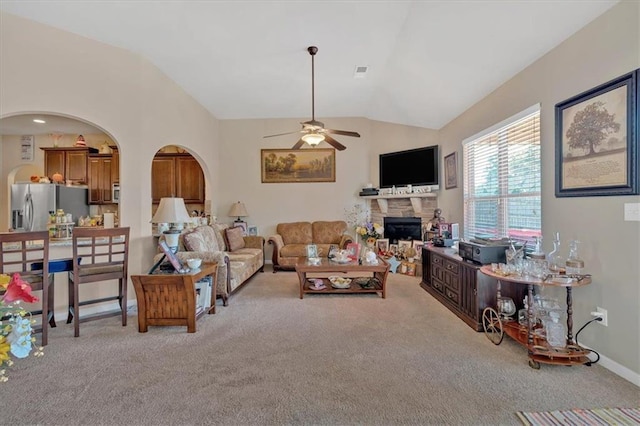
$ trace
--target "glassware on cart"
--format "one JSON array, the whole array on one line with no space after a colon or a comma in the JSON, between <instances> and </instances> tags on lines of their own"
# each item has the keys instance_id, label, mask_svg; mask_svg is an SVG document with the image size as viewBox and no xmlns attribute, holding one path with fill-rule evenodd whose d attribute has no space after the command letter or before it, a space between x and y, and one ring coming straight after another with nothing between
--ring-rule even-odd
<instances>
[{"instance_id":1,"label":"glassware on cart","mask_svg":"<svg viewBox=\"0 0 640 426\"><path fill-rule=\"evenodd\" d=\"M524 257L524 246L520 248L516 248L513 240L510 240L510 248L505 249L505 253L506 263L509 265L516 266L519 260L522 260Z\"/></svg>"},{"instance_id":2,"label":"glassware on cart","mask_svg":"<svg viewBox=\"0 0 640 426\"><path fill-rule=\"evenodd\" d=\"M555 310L548 313L550 318L545 324L546 338L547 342L550 346L558 348L562 348L566 346L566 331L564 325L560 321L560 313Z\"/></svg>"},{"instance_id":3,"label":"glassware on cart","mask_svg":"<svg viewBox=\"0 0 640 426\"><path fill-rule=\"evenodd\" d=\"M501 316L506 319L513 319L510 317L516 313L516 307L514 302L512 298L506 297L500 297L497 301L498 310Z\"/></svg>"},{"instance_id":4,"label":"glassware on cart","mask_svg":"<svg viewBox=\"0 0 640 426\"><path fill-rule=\"evenodd\" d=\"M552 251L548 253L547 257L548 267L551 273L558 273L560 274L565 273L565 259L562 257L561 252L560 237L559 232L556 232L554 236L553 247L554 247Z\"/></svg>"},{"instance_id":5,"label":"glassware on cart","mask_svg":"<svg viewBox=\"0 0 640 426\"><path fill-rule=\"evenodd\" d=\"M573 240L570 244L570 252L568 257L566 261L566 274L582 274L584 269L584 261L579 258L578 251L578 245L579 241Z\"/></svg>"}]
</instances>

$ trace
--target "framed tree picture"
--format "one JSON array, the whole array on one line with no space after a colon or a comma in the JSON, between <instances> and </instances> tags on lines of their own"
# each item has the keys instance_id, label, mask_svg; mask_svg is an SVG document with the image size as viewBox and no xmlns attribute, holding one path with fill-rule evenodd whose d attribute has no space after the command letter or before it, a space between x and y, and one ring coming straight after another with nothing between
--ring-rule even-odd
<instances>
[{"instance_id":1,"label":"framed tree picture","mask_svg":"<svg viewBox=\"0 0 640 426\"><path fill-rule=\"evenodd\" d=\"M555 105L556 133L556 166L555 193L556 197L620 195L639 195L638 160L638 97L638 83L640 70L636 70L559 103Z\"/></svg>"}]
</instances>

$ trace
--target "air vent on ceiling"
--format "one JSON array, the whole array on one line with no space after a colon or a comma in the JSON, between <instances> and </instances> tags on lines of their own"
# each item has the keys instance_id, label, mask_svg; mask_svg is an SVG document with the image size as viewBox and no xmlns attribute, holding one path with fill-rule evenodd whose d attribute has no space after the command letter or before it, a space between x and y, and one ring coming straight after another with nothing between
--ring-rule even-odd
<instances>
[{"instance_id":1,"label":"air vent on ceiling","mask_svg":"<svg viewBox=\"0 0 640 426\"><path fill-rule=\"evenodd\" d=\"M366 75L368 71L368 66L356 66L355 69L354 74L354 78L364 78Z\"/></svg>"}]
</instances>

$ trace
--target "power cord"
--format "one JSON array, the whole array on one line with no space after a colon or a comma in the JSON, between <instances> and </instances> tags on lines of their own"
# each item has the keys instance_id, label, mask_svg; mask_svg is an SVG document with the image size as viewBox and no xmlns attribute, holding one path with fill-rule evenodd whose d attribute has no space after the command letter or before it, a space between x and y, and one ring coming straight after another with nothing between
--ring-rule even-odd
<instances>
[{"instance_id":1,"label":"power cord","mask_svg":"<svg viewBox=\"0 0 640 426\"><path fill-rule=\"evenodd\" d=\"M588 321L577 331L575 335L575 339L576 345L579 345L578 340L578 336L581 331L587 326L591 323L595 321L603 321L602 317L598 316ZM591 365L595 364L600 360L600 356L599 353L592 349L588 348L585 349L587 349L591 352L595 354L597 358L593 361L588 362L586 365L590 366Z\"/></svg>"}]
</instances>

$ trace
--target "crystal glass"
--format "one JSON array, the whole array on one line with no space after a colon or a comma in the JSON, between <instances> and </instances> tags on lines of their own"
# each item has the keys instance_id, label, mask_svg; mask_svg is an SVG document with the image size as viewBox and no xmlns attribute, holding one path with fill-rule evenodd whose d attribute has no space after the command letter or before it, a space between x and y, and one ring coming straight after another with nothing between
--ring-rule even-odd
<instances>
[{"instance_id":1,"label":"crystal glass","mask_svg":"<svg viewBox=\"0 0 640 426\"><path fill-rule=\"evenodd\" d=\"M514 302L512 298L506 297L502 297L498 299L497 304L498 309L502 316L509 318L516 313L516 307Z\"/></svg>"}]
</instances>

